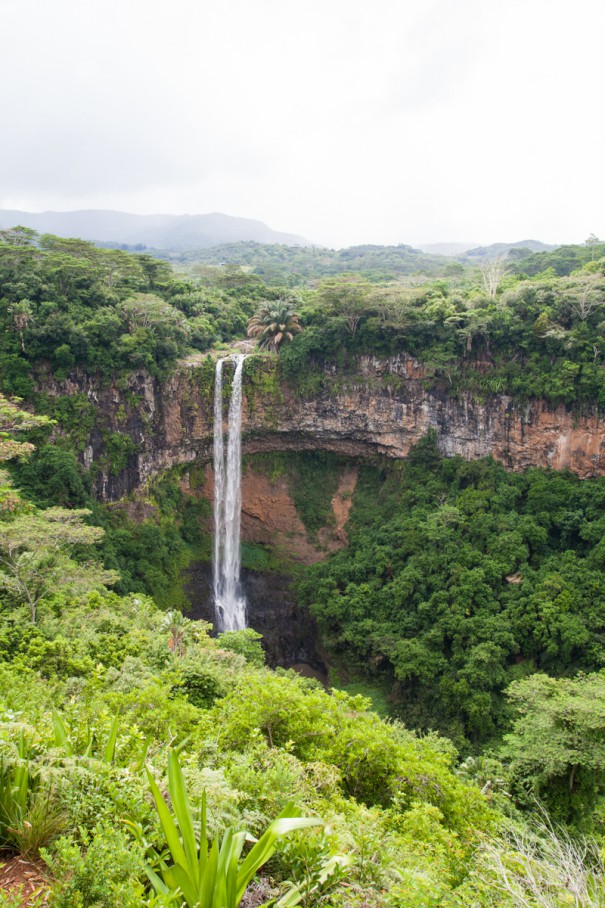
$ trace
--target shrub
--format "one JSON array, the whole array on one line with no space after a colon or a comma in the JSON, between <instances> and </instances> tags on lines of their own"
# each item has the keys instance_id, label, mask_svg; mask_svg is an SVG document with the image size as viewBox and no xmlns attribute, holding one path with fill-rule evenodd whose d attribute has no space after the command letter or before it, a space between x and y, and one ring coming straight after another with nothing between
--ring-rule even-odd
<instances>
[{"instance_id":1,"label":"shrub","mask_svg":"<svg viewBox=\"0 0 605 908\"><path fill-rule=\"evenodd\" d=\"M71 837L60 838L52 852L44 851L43 856L57 881L50 900L53 908L138 908L143 904L144 887L140 881L144 867L142 849L115 826L98 825L86 839L84 852Z\"/></svg>"},{"instance_id":2,"label":"shrub","mask_svg":"<svg viewBox=\"0 0 605 908\"><path fill-rule=\"evenodd\" d=\"M220 634L218 638L221 646L226 649L239 654L243 656L249 664L260 666L265 665L265 655L260 642L263 636L250 628L243 629L245 630L231 631Z\"/></svg>"}]
</instances>

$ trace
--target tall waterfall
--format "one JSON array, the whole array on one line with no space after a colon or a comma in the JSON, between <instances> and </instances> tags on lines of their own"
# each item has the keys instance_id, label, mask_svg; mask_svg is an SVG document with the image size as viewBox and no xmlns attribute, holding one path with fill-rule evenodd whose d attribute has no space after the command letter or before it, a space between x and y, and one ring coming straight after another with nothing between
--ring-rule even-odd
<instances>
[{"instance_id":1,"label":"tall waterfall","mask_svg":"<svg viewBox=\"0 0 605 908\"><path fill-rule=\"evenodd\" d=\"M218 630L222 632L246 628L246 603L239 583L240 567L241 481L241 428L243 355L236 355L232 357L235 364L228 417L228 430L226 452L224 443L222 410L223 360L217 361L215 377L214 416L214 476L215 480L214 513L215 536L213 569L214 603Z\"/></svg>"}]
</instances>

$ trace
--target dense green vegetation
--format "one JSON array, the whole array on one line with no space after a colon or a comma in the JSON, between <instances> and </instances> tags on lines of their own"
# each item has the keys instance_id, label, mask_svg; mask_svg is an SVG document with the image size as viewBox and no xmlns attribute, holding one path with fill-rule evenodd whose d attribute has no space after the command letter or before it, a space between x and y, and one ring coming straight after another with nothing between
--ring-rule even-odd
<instances>
[{"instance_id":1,"label":"dense green vegetation","mask_svg":"<svg viewBox=\"0 0 605 908\"><path fill-rule=\"evenodd\" d=\"M368 701L336 691L327 694L316 682L265 669L254 636L245 632L211 641L205 625L161 614L148 598L133 595L122 598L101 587L95 591L49 588L40 603L35 623L15 592L2 595L0 615L0 832L4 846L29 855L41 852L50 869L48 902L57 908L179 905L169 864L159 859L165 844L178 856L178 840L187 841L199 805L205 800L207 834L231 842L244 828L258 835L293 800L302 814L322 821L319 828L288 836L270 859L263 884L265 896L287 893L285 904L410 908L524 904L507 890L527 894L537 873L563 905L569 885L600 893L600 869L577 857L573 842L542 823L526 841L527 822L508 799L513 792L520 807L527 797L526 780L536 773L549 783L568 780L571 759L575 765L574 815L585 818L602 775L598 704L605 684L601 676L586 678L586 690L560 689L563 697L577 697L572 710L578 726L592 729L585 746L549 739L550 763L535 760L547 730L537 719L542 709L540 696L519 684L515 694L525 704L509 746L513 755L509 767L495 761L466 761L455 773L456 753L447 739L419 737L399 724L386 724L368 710ZM33 521L42 517L13 490L13 512ZM173 827L160 793L167 785L172 795ZM554 680L541 697L557 698ZM168 890L156 881L160 872Z\"/></svg>"},{"instance_id":2,"label":"dense green vegetation","mask_svg":"<svg viewBox=\"0 0 605 908\"><path fill-rule=\"evenodd\" d=\"M605 267L600 243L539 253L514 252L506 263L432 263L406 247L362 247L337 253L277 247L223 250L221 262L191 266L185 278L155 259L17 229L0 234L0 388L24 396L24 404L0 401L0 632L0 846L8 853L41 854L51 872L49 903L54 908L195 906L198 896L213 908L237 905L249 874L268 860L258 887L266 903L344 908L434 908L601 905L605 891L600 853L605 839L605 561L605 482L535 469L514 475L493 462L441 458L430 435L403 464L361 464L347 532L350 545L298 577L300 598L315 614L334 679L376 695L391 720L381 720L365 699L265 666L257 635L250 630L211 639L208 625L183 618L182 572L192 558L208 558L207 503L182 491L178 469L147 486L144 498L118 508L101 505L92 494L96 469L118 477L137 449L124 424L138 400L126 393L125 375L142 368L162 382L185 354L207 352L244 335L250 318L284 299L304 327L281 351L279 369L260 356L247 375L249 409L258 396L308 395L355 381L358 356L406 354L423 364L426 382L452 394L536 396L580 410L605 407ZM311 540L327 525L344 462L319 452L257 456L269 476L283 475ZM112 424L86 393L69 394L74 374L119 388L125 403ZM253 570L282 568L282 561L259 547L243 554ZM81 456L93 431L103 439L102 460L85 470ZM201 357L196 377L210 400L213 360ZM244 843L243 830L258 836L270 829L257 851ZM288 825L301 814L314 822L296 833ZM0 890L0 906L19 904ZM190 486L203 483L197 467Z\"/></svg>"},{"instance_id":3,"label":"dense green vegetation","mask_svg":"<svg viewBox=\"0 0 605 908\"><path fill-rule=\"evenodd\" d=\"M357 357L363 354L384 355L408 354L423 364L428 384L440 386L452 396L467 390L479 395L505 393L521 400L536 397L580 408L605 407L605 263L602 258L578 273L565 278L546 277L527 281L505 273L485 276L492 293L487 293L483 282L459 287L441 280L417 289L377 288L360 279L324 281L299 310L306 331L282 352L285 376L302 393L314 394L320 386L329 386L325 366L337 362L340 376L355 372Z\"/></svg>"},{"instance_id":4,"label":"dense green vegetation","mask_svg":"<svg viewBox=\"0 0 605 908\"><path fill-rule=\"evenodd\" d=\"M188 274L203 276L208 267L228 264L246 267L269 285L296 286L321 277L351 272L363 274L367 278L381 282L395 280L404 276L415 275L434 276L451 273L458 273L461 269L460 265L443 257L427 255L407 245L389 246L363 245L340 250L334 250L321 247L289 246L277 244L263 244L251 241L225 244L208 249L197 249L179 254L166 253L166 257L184 265Z\"/></svg>"},{"instance_id":5,"label":"dense green vegetation","mask_svg":"<svg viewBox=\"0 0 605 908\"><path fill-rule=\"evenodd\" d=\"M270 285L295 286L326 277L353 272L375 282L382 283L405 279L439 278L452 279L460 276L465 268L481 266L482 260L505 259L511 272L532 277L542 273L564 276L605 256L605 243L592 236L583 244L561 246L543 251L520 245L495 244L491 247L481 247L455 257L428 254L403 244L396 246L364 245L335 250L319 247L290 246L252 242L229 243L206 249L192 249L180 253L170 252L157 254L183 267L186 272L197 276L207 273L208 266L235 265L245 267Z\"/></svg>"},{"instance_id":6,"label":"dense green vegetation","mask_svg":"<svg viewBox=\"0 0 605 908\"><path fill-rule=\"evenodd\" d=\"M551 251L535 252L525 249L512 250L509 254L512 269L517 272L532 276L548 271L559 276L567 275L605 256L605 244L592 235L583 245L565 245Z\"/></svg>"},{"instance_id":7,"label":"dense green vegetation","mask_svg":"<svg viewBox=\"0 0 605 908\"><path fill-rule=\"evenodd\" d=\"M575 476L536 469L513 475L491 460L467 462L460 458L442 459L431 436L399 467L362 467L348 527L349 547L310 569L300 585L300 595L318 619L322 639L335 659L350 671L373 677L389 689L391 709L413 727L440 729L464 749L496 739L508 729L511 714L503 693L511 682L537 672L571 677L578 671L595 671L605 666L605 575L602 554L605 513L605 480L580 481Z\"/></svg>"},{"instance_id":8,"label":"dense green vegetation","mask_svg":"<svg viewBox=\"0 0 605 908\"><path fill-rule=\"evenodd\" d=\"M428 380L444 386L452 395L467 389L480 394L507 393L519 398L538 397L580 407L605 405L603 337L605 333L603 244L597 243L533 254L531 259L512 254L506 261L466 265L447 259L436 281L425 271L414 282L400 283L389 270L392 255L415 255L406 247L361 247L339 253L330 272L313 263L313 250L297 249L297 254L310 256L309 270L296 296L279 286L269 286L250 268L273 248L241 243L222 267L205 266L196 275L178 279L168 265L145 255L95 248L91 243L38 235L22 228L0 234L0 312L3 330L0 348L0 371L3 391L28 397L34 390L36 378L51 373L61 381L76 367L109 378L143 367L154 375L165 376L179 356L245 335L246 324L258 309L283 299L300 314L304 331L283 355L285 375L297 388L311 392L321 384L323 364L337 362L341 369L354 371L356 358L365 352L377 355L410 354L424 365ZM70 424L91 417L90 413L65 414ZM360 253L371 251L372 268Z\"/></svg>"},{"instance_id":9,"label":"dense green vegetation","mask_svg":"<svg viewBox=\"0 0 605 908\"><path fill-rule=\"evenodd\" d=\"M284 906L302 904L421 906L429 886L435 897L457 906L487 885L491 871L487 863L476 880L468 876L469 862L483 866L478 850L481 833L495 834L504 817L487 803L476 786L453 773L454 751L449 743L436 738L420 739L400 726L382 723L362 698L326 692L315 682L266 670L254 633L227 634L218 644L208 637L206 625L189 622L175 611L163 615L148 598L132 595L123 599L107 589L119 579L82 553L98 542L103 530L83 523L89 512L55 508L39 509L22 497L4 475L4 502L11 502L0 523L0 846L26 854L42 854L52 873L47 901L58 908L186 904L193 908L199 896L215 906L236 906L254 870L272 857L281 834L290 838L272 860L268 894L286 891ZM243 828L260 833L274 816L297 817L304 813L313 821L279 820L232 874L244 841ZM202 835L222 836L226 862L197 838L194 823L196 805L203 805ZM4 426L29 420L8 403L3 403ZM160 794L167 767L174 820ZM6 457L28 453L8 447ZM163 852L165 842L171 850L172 864ZM36 609L31 608L31 590L36 593Z\"/></svg>"},{"instance_id":10,"label":"dense green vegetation","mask_svg":"<svg viewBox=\"0 0 605 908\"><path fill-rule=\"evenodd\" d=\"M38 234L22 227L0 232L0 312L2 323L0 358L3 390L25 397L33 391L32 370L48 369L58 379L64 379L71 369L80 368L110 378L143 367L154 375L165 376L179 357L192 350L207 350L212 344L245 334L247 320L252 316L258 299L264 298L261 282L224 271L206 287L176 277L169 265L149 256L99 248L88 242Z\"/></svg>"},{"instance_id":11,"label":"dense green vegetation","mask_svg":"<svg viewBox=\"0 0 605 908\"><path fill-rule=\"evenodd\" d=\"M11 473L30 500L42 508L54 505L89 508L96 525L103 528L105 535L99 544L101 556L106 567L119 571L116 589L122 593L135 592L152 594L157 602L167 607L175 605L186 608L187 602L182 587L182 574L192 557L208 557L209 541L200 524L209 515L206 501L184 495L178 483L178 473L167 474L150 486L147 497L147 518L142 520L129 516L127 509L107 507L92 496L88 477L76 461L73 451L45 443L27 460L12 465Z\"/></svg>"},{"instance_id":12,"label":"dense green vegetation","mask_svg":"<svg viewBox=\"0 0 605 908\"><path fill-rule=\"evenodd\" d=\"M325 831L292 839L270 866L274 888L288 878L300 886L316 886L320 869L333 855L346 854L355 862L343 879L327 880L325 904L349 906L360 904L422 905L428 885L436 898L460 889L452 904L464 904L464 891L477 889L467 872L482 831L495 833L499 819L475 787L452 773L452 754L444 741L420 740L404 729L385 725L367 712L365 702L324 691L291 675L275 675L217 647L201 630L188 629L186 654L180 658L171 651L158 614L148 601L97 595L79 603L55 596L34 633L15 616L2 618L13 637L0 670L4 779L19 766L27 766L28 788L20 808L14 804L6 784L0 803L10 816L10 844L41 846L55 876L50 904L62 906L169 904L147 894L146 865L163 846L163 828L147 794L149 784L141 765L163 786L170 743L177 743L191 802L198 806L205 790L213 835L229 828L259 832L293 799L306 814L329 822ZM47 652L27 667L29 653Z\"/></svg>"}]
</instances>

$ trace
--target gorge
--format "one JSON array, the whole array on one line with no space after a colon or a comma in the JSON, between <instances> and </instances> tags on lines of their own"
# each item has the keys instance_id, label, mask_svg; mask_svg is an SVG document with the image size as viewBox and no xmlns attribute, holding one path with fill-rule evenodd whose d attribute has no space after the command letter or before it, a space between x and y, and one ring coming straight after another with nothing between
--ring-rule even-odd
<instances>
[{"instance_id":1,"label":"gorge","mask_svg":"<svg viewBox=\"0 0 605 908\"><path fill-rule=\"evenodd\" d=\"M584 478L605 473L605 448L598 413L578 415L563 406L553 406L541 400L520 402L504 396L449 395L447 387L431 381L419 363L407 355L388 358L360 356L354 370L325 365L320 386L313 394L304 394L286 380L279 358L256 354L247 359L242 398L242 539L244 546L257 546L277 554L278 563L272 571L254 571L254 560L245 560L243 573L252 625L263 634L273 662L284 664L306 663L321 668L312 621L299 611L289 583L294 566L313 564L347 544L346 523L355 489L358 463L390 463L404 459L414 445L433 429L441 453L470 460L491 455L512 471L533 466L567 468ZM225 487L211 466L217 455L213 430L217 404L215 372L231 387L237 368L232 359L224 359L219 369L212 358L190 357L164 382L139 370L120 382L103 385L84 373L74 372L61 383L44 377L46 393L86 400L95 407L96 422L81 446L82 463L100 465L94 480L97 497L125 508L136 520L149 513L146 489L156 479L176 469L184 495L211 502L224 499ZM265 460L269 455L288 456L300 451L323 452L340 460L342 468L332 493L324 527L310 535L298 514L287 479ZM211 577L207 563L192 562L184 581L196 616L215 621L212 603L217 597L218 573ZM116 464L107 458L106 439L118 436L129 441L128 455ZM233 577L235 550L230 546L230 589L237 589ZM235 624L223 624L223 630L244 626L241 613ZM212 532L213 520L207 519L205 532Z\"/></svg>"},{"instance_id":2,"label":"gorge","mask_svg":"<svg viewBox=\"0 0 605 908\"><path fill-rule=\"evenodd\" d=\"M478 850L494 827L487 812L531 814L526 795L531 785L563 828L602 829L603 758L600 754L605 646L605 480L602 414L605 410L605 265L586 249L582 274L552 277L566 256L535 263L542 277L530 279L531 260L489 294L472 266L412 263L405 279L390 270L399 252L369 247L352 254L366 273L331 277L315 263L307 281L288 271L279 287L266 264L192 266L190 278L161 261L14 229L0 239L2 298L2 449L8 461L0 485L2 613L0 692L9 730L3 745L21 771L25 738L32 744L32 773L48 765L76 837L64 852L69 872L102 841L111 860L126 814L155 836L143 763L158 786L162 810L166 750L182 753L184 781L192 793L207 787L212 817L260 831L290 800L302 802L343 833L335 848L356 849L357 893L347 885L337 905L382 905L395 876L373 876L379 898L368 892L365 854L381 854L399 836L391 867L398 875L420 849L425 858L413 901L403 891L397 905L424 905L431 890L425 868L451 889L475 873L459 846L470 841L467 823L470 792L487 815L471 822ZM262 324L280 355L264 353L243 335ZM480 904L467 889L431 904ZM129 903L112 891L108 904L142 905L140 884ZM449 869L438 862L449 827ZM583 747L568 759L567 730ZM121 847L131 861L132 836ZM88 868L103 879L105 863Z\"/></svg>"},{"instance_id":3,"label":"gorge","mask_svg":"<svg viewBox=\"0 0 605 908\"><path fill-rule=\"evenodd\" d=\"M491 455L513 471L533 466L568 469L583 478L605 474L605 442L602 419L597 411L581 413L537 399L518 402L506 395L477 396L467 392L453 398L445 386L431 381L419 363L407 355L385 358L360 356L355 371L340 372L334 365L326 365L321 387L312 395L302 395L285 381L276 357L254 355L243 387L242 453L296 450L322 450L355 458L405 458L411 447L431 429L435 430L440 451L447 456L458 454L468 459ZM81 458L84 465L99 464L94 483L99 499L112 502L142 490L147 482L170 468L196 462L209 463L213 455L214 360L193 356L182 362L171 377L162 382L139 369L118 383L102 383L88 374L74 371L62 382L45 375L42 380L45 392L53 397L80 396L93 404L98 416L82 447ZM105 438L112 431L131 440L125 465L113 466L107 462Z\"/></svg>"}]
</instances>

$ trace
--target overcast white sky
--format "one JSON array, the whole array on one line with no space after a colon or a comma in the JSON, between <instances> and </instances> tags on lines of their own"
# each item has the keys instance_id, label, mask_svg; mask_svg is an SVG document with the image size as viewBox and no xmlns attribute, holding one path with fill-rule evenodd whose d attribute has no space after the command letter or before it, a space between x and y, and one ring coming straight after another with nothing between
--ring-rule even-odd
<instances>
[{"instance_id":1,"label":"overcast white sky","mask_svg":"<svg viewBox=\"0 0 605 908\"><path fill-rule=\"evenodd\" d=\"M224 213L263 220L273 227L330 244L541 239L548 242L581 242L592 232L605 237L605 78L605 2L597 0L242 0L0 0L0 33L3 75L0 81L0 207L33 211L99 207L143 213Z\"/></svg>"}]
</instances>

